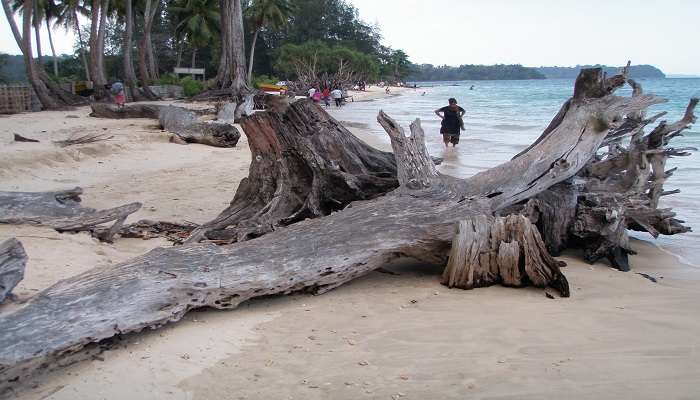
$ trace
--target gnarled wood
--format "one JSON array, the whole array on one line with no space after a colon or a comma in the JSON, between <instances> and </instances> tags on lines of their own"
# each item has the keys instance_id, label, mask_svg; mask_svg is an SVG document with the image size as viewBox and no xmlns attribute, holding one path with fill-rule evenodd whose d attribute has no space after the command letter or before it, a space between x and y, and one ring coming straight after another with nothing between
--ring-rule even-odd
<instances>
[{"instance_id":1,"label":"gnarled wood","mask_svg":"<svg viewBox=\"0 0 700 400\"><path fill-rule=\"evenodd\" d=\"M558 290L563 297L569 297L569 284L559 268L565 264L556 260L548 253L536 227L523 215L510 215L506 217L490 217L486 215L479 215L459 222L456 235L453 241L449 260L443 274L442 283L447 286L468 289L489 286L500 283L509 286L519 287L529 285L540 287L550 286Z\"/></svg>"},{"instance_id":2,"label":"gnarled wood","mask_svg":"<svg viewBox=\"0 0 700 400\"><path fill-rule=\"evenodd\" d=\"M236 127L229 123L210 121L205 122L197 120L197 116L195 112L179 107L168 106L161 109L159 116L159 122L162 128L174 134L181 140L186 143L196 143L218 147L235 147L240 137L240 133Z\"/></svg>"},{"instance_id":3,"label":"gnarled wood","mask_svg":"<svg viewBox=\"0 0 700 400\"><path fill-rule=\"evenodd\" d=\"M242 126L250 147L252 159L248 177L242 180L229 207L216 218L195 230L188 241L213 240L220 242L230 242L247 240L304 219L323 216L342 209L352 201L372 199L398 186L396 178L396 163L392 154L376 150L355 137L326 112L308 100L300 100L275 111L257 113L242 120Z\"/></svg>"},{"instance_id":4,"label":"gnarled wood","mask_svg":"<svg viewBox=\"0 0 700 400\"><path fill-rule=\"evenodd\" d=\"M52 286L11 314L0 316L0 352L0 386L21 378L40 367L50 368L88 344L119 334L153 328L181 318L188 310L200 307L233 308L243 301L260 296L301 291L324 292L381 266L393 257L406 256L444 266L458 220L492 217L493 212L533 196L574 176L593 155L606 138L600 124L616 125L619 114L636 113L659 100L648 95L622 99L608 94L601 97L571 99L569 108L557 125L525 155L465 181L439 174L430 178L431 186L414 189L407 184L383 197L353 203L339 212L287 226L276 225L274 231L255 239L222 246L193 243L174 248L158 249L119 265L98 267ZM285 114L261 112L243 121L253 152L251 175L236 194L255 199L255 189L277 197L261 198L260 203L244 202L251 212L243 217L252 220L273 210L266 221L280 221L279 217L293 215L296 220L302 219L297 210L327 201L332 188L345 185L349 191L361 188L360 172L371 178L369 166L388 166L384 153L373 151L311 105L304 102L292 104ZM516 271L514 257L544 257L545 251L535 239L532 226L521 221L518 229L528 230L498 249L499 273L504 282L523 282L519 263ZM422 155L422 147L393 144L396 159L404 165L406 183L425 174L429 164ZM552 261L538 261L524 274L537 285L555 284ZM407 141L395 132L389 132L392 142ZM252 231L238 224L232 229L235 233ZM307 174L297 173L291 182L287 172L310 170ZM232 210L225 218L244 211ZM293 203L295 208L276 207ZM503 238L513 233L503 231Z\"/></svg>"},{"instance_id":5,"label":"gnarled wood","mask_svg":"<svg viewBox=\"0 0 700 400\"><path fill-rule=\"evenodd\" d=\"M0 243L0 304L10 296L13 289L23 278L27 259L27 255L22 245L18 240L12 238Z\"/></svg>"},{"instance_id":6,"label":"gnarled wood","mask_svg":"<svg viewBox=\"0 0 700 400\"><path fill-rule=\"evenodd\" d=\"M141 207L141 203L133 203L110 209L97 211L80 205L82 189L78 187L70 190L54 192L0 192L0 223L11 224L32 224L48 226L53 228L60 232L96 231L98 225L110 222L116 221L112 228L105 231L101 229L96 237L103 241L111 242L115 233L119 230L127 216L137 211Z\"/></svg>"}]
</instances>

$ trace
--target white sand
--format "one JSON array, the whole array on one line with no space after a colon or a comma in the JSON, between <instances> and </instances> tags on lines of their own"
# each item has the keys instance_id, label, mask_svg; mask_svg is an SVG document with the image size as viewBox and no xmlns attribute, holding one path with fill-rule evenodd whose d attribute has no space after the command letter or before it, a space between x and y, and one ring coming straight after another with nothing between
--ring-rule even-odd
<instances>
[{"instance_id":1,"label":"white sand","mask_svg":"<svg viewBox=\"0 0 700 400\"><path fill-rule=\"evenodd\" d=\"M562 258L570 264L564 271L573 287L571 299L546 299L542 290L493 287L471 291L449 290L439 284L439 271L411 262L399 262L390 267L400 275L373 273L322 296L290 296L254 301L232 312L206 311L188 314L184 321L153 332L127 336L121 345L103 354L101 360L85 361L42 377L33 389L23 388L19 399L315 399L552 398L687 399L700 397L700 322L699 318L700 274L645 242L633 243L640 255L632 259L634 271L622 274L603 265L587 266L574 254ZM105 120L86 117L87 108L71 112L45 112L0 118L0 190L33 191L84 187L84 205L102 209L133 201L142 201L145 207L129 220L142 218L202 222L212 218L228 204L240 179L246 175L250 157L244 137L236 149L219 149L197 145L184 146L167 143L168 135L156 129L152 120ZM23 301L57 281L103 263L118 263L167 242L118 239L114 245L99 243L85 234L59 234L45 228L26 226L0 226L0 241L15 235L24 243L30 258L25 279L15 291ZM75 132L100 132L104 129L117 137L109 142L61 150L48 142ZM12 132L38 139L43 143L11 143ZM634 272L642 272L662 279L654 284ZM355 133L376 145L379 141L354 128ZM8 312L17 305L1 306L0 312ZM81 118L65 118L68 113Z\"/></svg>"}]
</instances>

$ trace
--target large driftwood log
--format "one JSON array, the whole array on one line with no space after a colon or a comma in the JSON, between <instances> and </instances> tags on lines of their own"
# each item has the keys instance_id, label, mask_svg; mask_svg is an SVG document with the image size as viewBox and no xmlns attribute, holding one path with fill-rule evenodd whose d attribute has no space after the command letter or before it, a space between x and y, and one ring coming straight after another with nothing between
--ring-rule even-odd
<instances>
[{"instance_id":1,"label":"large driftwood log","mask_svg":"<svg viewBox=\"0 0 700 400\"><path fill-rule=\"evenodd\" d=\"M192 111L179 107L169 106L162 108L159 114L159 122L162 128L174 134L184 143L196 143L218 147L235 147L240 137L240 133L236 127L229 123L224 122L206 121L198 121L196 113Z\"/></svg>"},{"instance_id":2,"label":"large driftwood log","mask_svg":"<svg viewBox=\"0 0 700 400\"><path fill-rule=\"evenodd\" d=\"M23 278L26 265L27 257L23 247L20 242L13 238L0 243L0 304L10 296L13 289Z\"/></svg>"},{"instance_id":3,"label":"large driftwood log","mask_svg":"<svg viewBox=\"0 0 700 400\"><path fill-rule=\"evenodd\" d=\"M60 232L69 232L90 231L100 240L110 242L122 226L126 218L140 208L141 204L137 202L110 209L97 211L80 205L82 189L77 187L70 190L51 192L0 192L0 223L9 224L31 224L49 226ZM116 222L107 230L98 226L112 221Z\"/></svg>"},{"instance_id":4,"label":"large driftwood log","mask_svg":"<svg viewBox=\"0 0 700 400\"><path fill-rule=\"evenodd\" d=\"M355 137L337 121L320 108L306 99L279 107L278 111L258 113L244 119L242 123L243 130L247 137L252 156L248 177L242 180L229 207L213 220L196 229L188 241L213 240L220 243L247 240L304 219L323 216L342 209L354 200L367 200L383 194L399 186L396 177L396 162L392 154L374 149Z\"/></svg>"},{"instance_id":5,"label":"large driftwood log","mask_svg":"<svg viewBox=\"0 0 700 400\"><path fill-rule=\"evenodd\" d=\"M225 309L234 308L243 301L260 296L301 291L324 292L379 267L392 258L406 256L432 263L445 264L456 224L460 220L477 218L531 197L574 176L594 154L607 135L607 127L619 124L619 116L638 112L659 100L652 96L616 97L598 69L583 75L589 82L579 85L568 109L547 135L522 156L467 180L461 180L436 173L433 164L424 160L425 145L419 143L423 133L418 120L411 125L411 138L406 138L401 127L385 115L380 113L379 120L388 132L402 172L398 177L401 187L385 196L352 204L344 210L277 229L256 239L220 246L207 243L155 250L133 260L114 266L97 267L78 276L59 282L31 300L22 308L0 318L0 385L8 385L39 368L50 368L88 344L120 334L156 327L181 318L190 309L208 306ZM293 130L297 123L296 114L288 111L284 116L273 113L251 117L252 123L261 125L261 133L272 133L265 125L272 124L282 130ZM540 285L552 285L566 294L559 275L554 273L553 265L546 265L552 273L544 274ZM343 139L351 146L358 146L355 139ZM263 137L263 143L280 143ZM540 245L529 249L543 253ZM279 195L290 196L283 187Z\"/></svg>"},{"instance_id":6,"label":"large driftwood log","mask_svg":"<svg viewBox=\"0 0 700 400\"><path fill-rule=\"evenodd\" d=\"M158 119L161 109L166 106L153 104L129 104L119 108L114 104L97 102L91 104L92 111L90 117L117 119L135 118Z\"/></svg>"},{"instance_id":7,"label":"large driftwood log","mask_svg":"<svg viewBox=\"0 0 700 400\"><path fill-rule=\"evenodd\" d=\"M542 231L549 249L555 254L565 247L567 243L583 248L585 259L592 263L605 258L616 268L625 271L630 270L628 255L634 253L629 246L628 229L648 232L654 237L689 232L690 228L684 225L669 208L659 208L660 197L680 192L679 190L665 191L663 187L667 179L673 175L674 169L666 170L665 165L668 158L689 155L695 148L677 148L669 147L670 140L682 135L682 131L697 120L693 113L699 99L691 99L682 118L674 123L661 122L649 133L645 135L645 128L662 117L664 113L645 118L646 109L625 115L620 124L610 128L605 139L600 145L600 150L577 175L572 183L558 185L529 200L524 210L515 208L516 212L525 212ZM626 80L633 89L633 97L642 97L642 87L636 81Z\"/></svg>"}]
</instances>

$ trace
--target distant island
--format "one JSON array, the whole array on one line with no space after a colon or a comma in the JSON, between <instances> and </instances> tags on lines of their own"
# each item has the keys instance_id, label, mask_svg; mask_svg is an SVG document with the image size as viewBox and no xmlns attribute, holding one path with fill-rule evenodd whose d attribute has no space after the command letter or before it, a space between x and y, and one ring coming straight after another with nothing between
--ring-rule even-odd
<instances>
[{"instance_id":1,"label":"distant island","mask_svg":"<svg viewBox=\"0 0 700 400\"><path fill-rule=\"evenodd\" d=\"M413 71L409 75L408 80L413 81L449 81L472 80L515 80L538 79L546 79L545 75L533 68L525 67L519 64L509 65L461 65L457 67L444 65L442 66L435 66L431 64L413 65Z\"/></svg>"},{"instance_id":2,"label":"distant island","mask_svg":"<svg viewBox=\"0 0 700 400\"><path fill-rule=\"evenodd\" d=\"M614 67L602 65L580 65L575 67L540 67L535 69L542 74L548 79L575 79L578 75L580 70L583 68L602 67L607 75L611 75L618 74L622 67ZM651 78L655 79L660 78L664 78L667 76L659 69L650 65L633 65L630 69L630 77L639 79L642 78Z\"/></svg>"},{"instance_id":3,"label":"distant island","mask_svg":"<svg viewBox=\"0 0 700 400\"><path fill-rule=\"evenodd\" d=\"M437 66L430 64L413 65L412 71L408 77L409 81L450 81L473 80L519 80L542 79L575 79L582 68L602 67L608 75L613 75L619 72L621 68L601 65L587 65L572 67L541 67L535 68L522 66L518 64L508 65L483 65ZM631 67L630 74L631 78L666 78L665 74L656 67L649 65L635 65Z\"/></svg>"}]
</instances>

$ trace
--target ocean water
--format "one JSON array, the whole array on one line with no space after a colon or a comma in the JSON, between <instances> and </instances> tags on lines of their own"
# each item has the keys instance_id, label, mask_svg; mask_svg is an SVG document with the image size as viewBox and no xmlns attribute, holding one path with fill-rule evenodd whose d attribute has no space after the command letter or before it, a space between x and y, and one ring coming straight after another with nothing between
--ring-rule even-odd
<instances>
[{"instance_id":1,"label":"ocean water","mask_svg":"<svg viewBox=\"0 0 700 400\"><path fill-rule=\"evenodd\" d=\"M494 81L418 82L419 88L391 98L355 103L334 112L337 119L368 128L374 134L388 142L386 134L376 121L378 110L384 110L407 129L410 122L419 117L425 131L428 150L432 155L444 157L445 161L439 171L458 177L467 177L508 160L535 140L573 92L573 80L528 80L524 81ZM700 223L700 153L696 152L690 156L671 159L667 168L678 167L678 171L666 183L666 190L681 188L681 193L663 198L662 206L674 208L678 218L687 222L696 232L654 239L648 234L631 233L634 237L652 241L665 250L677 256L685 263L700 267ZM700 97L700 79L666 79L638 80L645 92L654 94L669 100L650 109L648 115L662 111L669 112L663 119L673 122L682 117L690 97ZM449 97L455 97L466 112L465 123L467 130L462 132L460 143L455 150L445 150L439 133L440 121L434 114L434 110L446 105ZM696 124L681 137L673 139L671 146L700 148L700 125ZM616 93L622 96L631 95L631 90L625 87Z\"/></svg>"}]
</instances>

